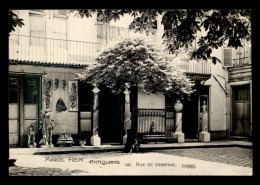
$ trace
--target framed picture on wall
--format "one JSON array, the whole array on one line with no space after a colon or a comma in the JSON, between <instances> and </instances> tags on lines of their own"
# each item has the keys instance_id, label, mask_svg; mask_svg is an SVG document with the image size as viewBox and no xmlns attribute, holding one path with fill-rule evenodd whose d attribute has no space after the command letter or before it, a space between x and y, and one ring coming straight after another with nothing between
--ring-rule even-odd
<instances>
[{"instance_id":1,"label":"framed picture on wall","mask_svg":"<svg viewBox=\"0 0 260 185\"><path fill-rule=\"evenodd\" d=\"M78 81L69 81L69 102L68 100L69 104L69 111L78 111Z\"/></svg>"}]
</instances>

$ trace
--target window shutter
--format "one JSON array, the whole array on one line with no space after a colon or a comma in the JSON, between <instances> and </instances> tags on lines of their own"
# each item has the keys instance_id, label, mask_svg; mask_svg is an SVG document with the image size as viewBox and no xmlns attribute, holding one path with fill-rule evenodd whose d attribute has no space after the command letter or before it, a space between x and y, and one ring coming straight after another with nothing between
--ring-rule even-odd
<instances>
[{"instance_id":1,"label":"window shutter","mask_svg":"<svg viewBox=\"0 0 260 185\"><path fill-rule=\"evenodd\" d=\"M232 49L230 48L224 48L223 53L224 58L223 61L223 67L232 67L233 65L232 53Z\"/></svg>"}]
</instances>

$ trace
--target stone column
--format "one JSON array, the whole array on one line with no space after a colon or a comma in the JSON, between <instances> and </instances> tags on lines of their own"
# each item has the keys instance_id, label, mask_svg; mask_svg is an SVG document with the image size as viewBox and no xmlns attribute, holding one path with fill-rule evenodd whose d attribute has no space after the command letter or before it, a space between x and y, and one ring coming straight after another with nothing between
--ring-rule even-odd
<instances>
[{"instance_id":1,"label":"stone column","mask_svg":"<svg viewBox=\"0 0 260 185\"><path fill-rule=\"evenodd\" d=\"M98 135L99 116L99 105L98 94L100 90L96 87L92 90L94 94L93 114L93 134L91 138L90 143L93 146L97 146L101 145L101 140L99 136Z\"/></svg>"},{"instance_id":2,"label":"stone column","mask_svg":"<svg viewBox=\"0 0 260 185\"><path fill-rule=\"evenodd\" d=\"M202 127L201 127L202 129L200 134L199 135L199 141L202 142L210 142L210 133L208 133L208 117L207 106L204 100L203 103L202 110L203 108L202 115Z\"/></svg>"},{"instance_id":3,"label":"stone column","mask_svg":"<svg viewBox=\"0 0 260 185\"><path fill-rule=\"evenodd\" d=\"M176 100L176 102L174 106L175 112L176 110L175 117L175 129L176 127L175 133L172 133L172 137L176 139L177 139L178 144L179 143L183 143L184 141L184 133L182 131L182 112L183 106L181 102L179 101L181 100Z\"/></svg>"},{"instance_id":4,"label":"stone column","mask_svg":"<svg viewBox=\"0 0 260 185\"><path fill-rule=\"evenodd\" d=\"M129 87L130 89L130 85L131 84L127 83L125 84L126 88L124 92L125 96L125 105L124 120L124 129L125 135L123 137L123 144L126 144L127 138L127 130L131 128L131 119L130 104L130 92Z\"/></svg>"}]
</instances>

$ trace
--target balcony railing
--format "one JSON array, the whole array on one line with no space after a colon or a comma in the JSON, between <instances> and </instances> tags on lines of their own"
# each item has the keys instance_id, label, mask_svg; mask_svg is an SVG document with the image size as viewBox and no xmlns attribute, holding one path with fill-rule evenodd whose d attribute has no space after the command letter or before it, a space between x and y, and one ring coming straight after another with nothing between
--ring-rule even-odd
<instances>
[{"instance_id":1,"label":"balcony railing","mask_svg":"<svg viewBox=\"0 0 260 185\"><path fill-rule=\"evenodd\" d=\"M191 74L211 74L211 63L206 61L196 61L194 60L190 61L186 61L181 60L177 61L172 61L175 62L180 69L184 70L184 72Z\"/></svg>"},{"instance_id":2,"label":"balcony railing","mask_svg":"<svg viewBox=\"0 0 260 185\"><path fill-rule=\"evenodd\" d=\"M36 62L47 64L51 64L86 65L95 63L95 58L97 55L98 48L100 47L98 43L94 43L88 42L67 40L48 38L44 38L28 36L18 35L11 35L9 39L9 60L23 61Z\"/></svg>"},{"instance_id":3,"label":"balcony railing","mask_svg":"<svg viewBox=\"0 0 260 185\"><path fill-rule=\"evenodd\" d=\"M19 35L10 35L9 42L9 59L12 60L30 62L36 62L44 64L51 64L74 65L90 65L96 63L95 59L101 46L100 44L96 43L80 41L64 40L60 39L46 38L27 36ZM183 69L185 73L198 74L211 74L211 66L209 62L203 61L188 61L177 60L179 61L174 61L180 69Z\"/></svg>"}]
</instances>

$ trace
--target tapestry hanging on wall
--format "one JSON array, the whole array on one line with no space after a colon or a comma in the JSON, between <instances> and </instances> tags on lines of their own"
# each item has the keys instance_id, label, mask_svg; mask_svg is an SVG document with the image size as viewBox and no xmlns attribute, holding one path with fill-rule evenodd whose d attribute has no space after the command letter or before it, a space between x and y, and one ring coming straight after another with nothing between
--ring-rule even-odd
<instances>
[{"instance_id":1,"label":"tapestry hanging on wall","mask_svg":"<svg viewBox=\"0 0 260 185\"><path fill-rule=\"evenodd\" d=\"M78 111L78 81L69 81L69 111Z\"/></svg>"},{"instance_id":2,"label":"tapestry hanging on wall","mask_svg":"<svg viewBox=\"0 0 260 185\"><path fill-rule=\"evenodd\" d=\"M43 109L49 112L53 111L52 110L52 96L53 84L51 79L44 79L43 82L43 87L42 85L43 91L42 89L43 95Z\"/></svg>"}]
</instances>

